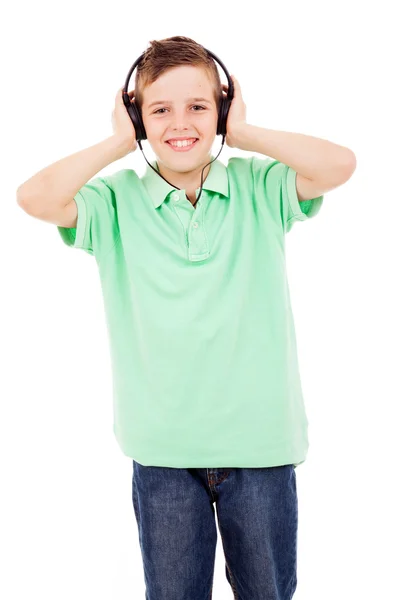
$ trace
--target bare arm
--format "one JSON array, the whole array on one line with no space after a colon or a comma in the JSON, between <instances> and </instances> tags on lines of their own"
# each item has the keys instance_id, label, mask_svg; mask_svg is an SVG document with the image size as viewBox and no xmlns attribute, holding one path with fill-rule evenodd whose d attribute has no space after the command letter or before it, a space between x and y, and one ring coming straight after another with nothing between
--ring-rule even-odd
<instances>
[{"instance_id":1,"label":"bare arm","mask_svg":"<svg viewBox=\"0 0 400 600\"><path fill-rule=\"evenodd\" d=\"M70 202L76 210L74 197L81 188L96 174L109 164L123 157L131 151L132 143L113 135L92 146L68 156L44 168L18 187L17 192L17 202L27 213L33 216L54 222L63 212L66 206L70 205L68 214L72 215Z\"/></svg>"}]
</instances>

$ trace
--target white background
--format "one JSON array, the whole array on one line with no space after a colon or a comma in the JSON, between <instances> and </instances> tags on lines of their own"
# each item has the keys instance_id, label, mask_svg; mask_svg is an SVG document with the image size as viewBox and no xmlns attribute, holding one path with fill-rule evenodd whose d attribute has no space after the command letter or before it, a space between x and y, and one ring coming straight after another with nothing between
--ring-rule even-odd
<instances>
[{"instance_id":1,"label":"white background","mask_svg":"<svg viewBox=\"0 0 400 600\"><path fill-rule=\"evenodd\" d=\"M326 194L320 213L309 221L296 223L287 236L287 266L297 337L301 375L308 419L310 446L307 461L296 470L299 502L298 584L294 600L341 600L393 598L399 593L399 385L399 159L398 24L394 16L396 2L364 3L360 1L245 2L236 7L230 2L77 2L59 3L38 1L20 2L3 12L1 120L2 143L1 312L0 446L1 466L1 597L10 600L39 597L43 600L144 598L143 570L131 496L132 461L119 450L112 428L112 387L107 334L99 279L94 257L64 245L55 226L31 217L17 207L16 187L47 165L112 135L111 116L115 97L131 66L152 40L178 35L190 36L220 57L240 83L250 124L322 137L354 150L358 169L346 184ZM234 597L225 576L223 552L218 531L213 600ZM146 165L140 149L101 171L105 174L132 167L142 176ZM226 145L218 158L226 164L230 156L250 156ZM155 157L147 140L142 145L148 161ZM212 153L218 153L222 139L218 135Z\"/></svg>"}]
</instances>

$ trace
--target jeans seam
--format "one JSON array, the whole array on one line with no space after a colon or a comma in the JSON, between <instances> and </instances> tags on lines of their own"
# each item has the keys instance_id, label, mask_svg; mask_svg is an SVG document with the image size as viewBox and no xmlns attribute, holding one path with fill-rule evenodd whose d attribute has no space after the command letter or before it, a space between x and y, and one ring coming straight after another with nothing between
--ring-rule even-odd
<instances>
[{"instance_id":1,"label":"jeans seam","mask_svg":"<svg viewBox=\"0 0 400 600\"><path fill-rule=\"evenodd\" d=\"M232 589L235 600L239 600L239 596L238 596L236 587L234 582L234 578L233 577L232 572L228 564L226 557L225 558L226 566L227 566L231 580Z\"/></svg>"}]
</instances>

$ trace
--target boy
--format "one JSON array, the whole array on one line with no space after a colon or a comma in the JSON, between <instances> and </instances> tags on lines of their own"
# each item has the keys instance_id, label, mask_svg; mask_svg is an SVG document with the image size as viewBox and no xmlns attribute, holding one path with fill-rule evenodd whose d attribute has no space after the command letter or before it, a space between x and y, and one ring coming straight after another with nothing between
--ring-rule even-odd
<instances>
[{"instance_id":1,"label":"boy","mask_svg":"<svg viewBox=\"0 0 400 600\"><path fill-rule=\"evenodd\" d=\"M49 166L18 188L18 202L27 213L56 225L65 243L95 256L101 278L111 350L114 393L114 432L123 452L133 460L132 497L143 560L147 600L211 600L216 544L215 502L226 564L226 576L237 600L290 600L296 588L297 520L296 467L305 461L308 445L306 418L298 369L296 341L285 267L284 238L295 222L316 216L322 204L324 193L346 182L355 169L355 156L350 149L310 136L265 129L248 124L239 82L234 78L234 97L227 117L227 145L274 158L230 157L227 168L209 154L215 138L219 102L227 87L221 85L216 67L201 45L183 36L152 42L136 75L134 102L139 106L148 139L157 159L141 179L132 168L89 180L104 167L136 149L135 129L118 92L113 117L114 136ZM188 138L182 147L173 140Z\"/></svg>"}]
</instances>

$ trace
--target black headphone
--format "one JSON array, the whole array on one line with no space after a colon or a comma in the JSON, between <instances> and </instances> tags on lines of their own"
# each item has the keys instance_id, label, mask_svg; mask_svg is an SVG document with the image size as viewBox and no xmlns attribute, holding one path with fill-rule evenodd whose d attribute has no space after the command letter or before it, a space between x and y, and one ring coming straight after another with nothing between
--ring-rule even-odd
<instances>
[{"instance_id":1,"label":"black headphone","mask_svg":"<svg viewBox=\"0 0 400 600\"><path fill-rule=\"evenodd\" d=\"M136 105L131 102L128 92L128 87L131 76L135 68L143 59L145 53L144 51L134 63L128 73L123 90L123 101L135 129L136 139L144 157L143 151L141 144L141 140L146 140L147 136L140 111ZM224 144L227 131L226 127L229 110L234 96L234 85L227 69L220 59L212 52L204 48L211 57L220 64L226 75L228 80L228 85L227 96L222 96L218 113L217 130L216 135L222 135L223 137L221 149L218 154L213 160L216 160L220 153ZM153 170L168 183L177 189L179 189L168 181L149 163L145 156L146 161ZM202 192L203 180L203 171L212 161L202 169L200 193L194 204L196 204Z\"/></svg>"}]
</instances>

